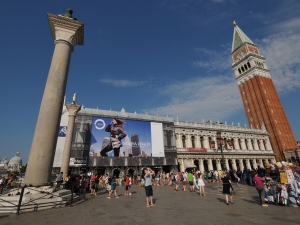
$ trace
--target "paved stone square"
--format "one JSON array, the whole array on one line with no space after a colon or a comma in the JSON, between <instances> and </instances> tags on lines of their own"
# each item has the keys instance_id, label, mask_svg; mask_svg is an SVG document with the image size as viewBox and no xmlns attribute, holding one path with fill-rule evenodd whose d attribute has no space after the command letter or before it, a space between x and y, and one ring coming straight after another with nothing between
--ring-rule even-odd
<instances>
[{"instance_id":1,"label":"paved stone square","mask_svg":"<svg viewBox=\"0 0 300 225\"><path fill-rule=\"evenodd\" d=\"M143 188L133 185L133 194L130 196L124 196L124 186L116 187L120 198L116 198L106 199L105 189L100 189L98 197L93 197L89 196L89 200L72 207L66 207L28 213L24 213L18 216L13 214L4 215L0 214L0 225L19 224L77 224L85 225L98 224L201 224L265 224L299 224L299 212L300 208L296 207L281 206L269 204L268 208L258 205L259 199L255 188L245 185L236 186L236 184L232 185L235 189L234 204L226 205L225 201L225 197L221 192L222 188L221 183L208 183L205 188L206 192L206 197L201 196L196 192L175 191L174 187L166 186L153 186L154 192L154 202L156 206L148 208L146 207L145 192Z\"/></svg>"}]
</instances>

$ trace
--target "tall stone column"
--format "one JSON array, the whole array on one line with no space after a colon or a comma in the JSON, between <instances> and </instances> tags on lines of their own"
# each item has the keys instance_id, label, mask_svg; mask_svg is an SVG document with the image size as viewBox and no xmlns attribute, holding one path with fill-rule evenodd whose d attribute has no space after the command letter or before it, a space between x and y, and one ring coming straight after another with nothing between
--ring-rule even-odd
<instances>
[{"instance_id":1,"label":"tall stone column","mask_svg":"<svg viewBox=\"0 0 300 225\"><path fill-rule=\"evenodd\" d=\"M199 161L199 168L201 173L205 172L204 171L204 166L203 159L201 158L197 160Z\"/></svg>"},{"instance_id":2,"label":"tall stone column","mask_svg":"<svg viewBox=\"0 0 300 225\"><path fill-rule=\"evenodd\" d=\"M84 23L65 16L59 16L48 13L48 19L53 39L55 40L55 46L51 64L41 104L34 135L28 162L24 184L28 185L37 186L48 185L51 181L51 173L57 140L60 121L66 86L71 55L75 45L83 45L84 27Z\"/></svg>"},{"instance_id":3,"label":"tall stone column","mask_svg":"<svg viewBox=\"0 0 300 225\"><path fill-rule=\"evenodd\" d=\"M67 131L66 135L64 148L62 160L61 171L64 175L68 175L70 156L71 146L72 140L75 117L78 111L80 111L81 107L81 106L74 103L75 104L66 104L66 108L68 109L69 113L69 117Z\"/></svg>"}]
</instances>

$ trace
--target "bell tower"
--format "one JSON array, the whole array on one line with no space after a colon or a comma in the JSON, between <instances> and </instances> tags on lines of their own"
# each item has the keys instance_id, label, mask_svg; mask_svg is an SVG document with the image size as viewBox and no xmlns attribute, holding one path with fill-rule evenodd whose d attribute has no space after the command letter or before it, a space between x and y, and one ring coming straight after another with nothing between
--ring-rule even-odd
<instances>
[{"instance_id":1,"label":"bell tower","mask_svg":"<svg viewBox=\"0 0 300 225\"><path fill-rule=\"evenodd\" d=\"M277 161L284 161L284 156L283 151L289 149L294 149L298 147L293 133L283 108L266 63L265 57L261 55L257 45L254 44L250 39L238 26L234 20L234 30L231 56L233 61L232 67L234 71L236 81L237 81L242 99L249 126L253 128L265 128L269 134L270 141Z\"/></svg>"}]
</instances>

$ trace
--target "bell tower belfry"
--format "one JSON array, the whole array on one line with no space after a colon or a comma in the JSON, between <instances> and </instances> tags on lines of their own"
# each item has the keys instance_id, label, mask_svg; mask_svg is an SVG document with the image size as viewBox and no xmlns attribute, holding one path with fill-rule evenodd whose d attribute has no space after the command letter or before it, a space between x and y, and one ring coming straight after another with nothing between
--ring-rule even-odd
<instances>
[{"instance_id":1,"label":"bell tower belfry","mask_svg":"<svg viewBox=\"0 0 300 225\"><path fill-rule=\"evenodd\" d=\"M283 151L289 149L297 149L297 144L294 135L287 118L275 87L272 80L270 73L266 64L265 57L261 55L257 45L254 44L250 39L238 26L234 20L234 30L231 57L233 61L232 67L234 71L236 81L237 81L242 99L249 126L253 128L265 128L269 134L270 141L277 161L284 161L284 156Z\"/></svg>"}]
</instances>

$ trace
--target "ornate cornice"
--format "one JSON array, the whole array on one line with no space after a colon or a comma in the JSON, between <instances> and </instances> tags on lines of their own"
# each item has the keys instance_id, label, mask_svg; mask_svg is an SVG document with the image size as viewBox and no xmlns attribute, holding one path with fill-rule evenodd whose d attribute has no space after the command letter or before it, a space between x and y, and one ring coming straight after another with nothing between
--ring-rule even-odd
<instances>
[{"instance_id":1,"label":"ornate cornice","mask_svg":"<svg viewBox=\"0 0 300 225\"><path fill-rule=\"evenodd\" d=\"M55 41L60 40L64 40L70 42L73 46L78 45L83 45L84 43L84 23L73 19L73 18L64 17L64 16L47 13L48 19L49 24L52 36L52 37Z\"/></svg>"}]
</instances>

